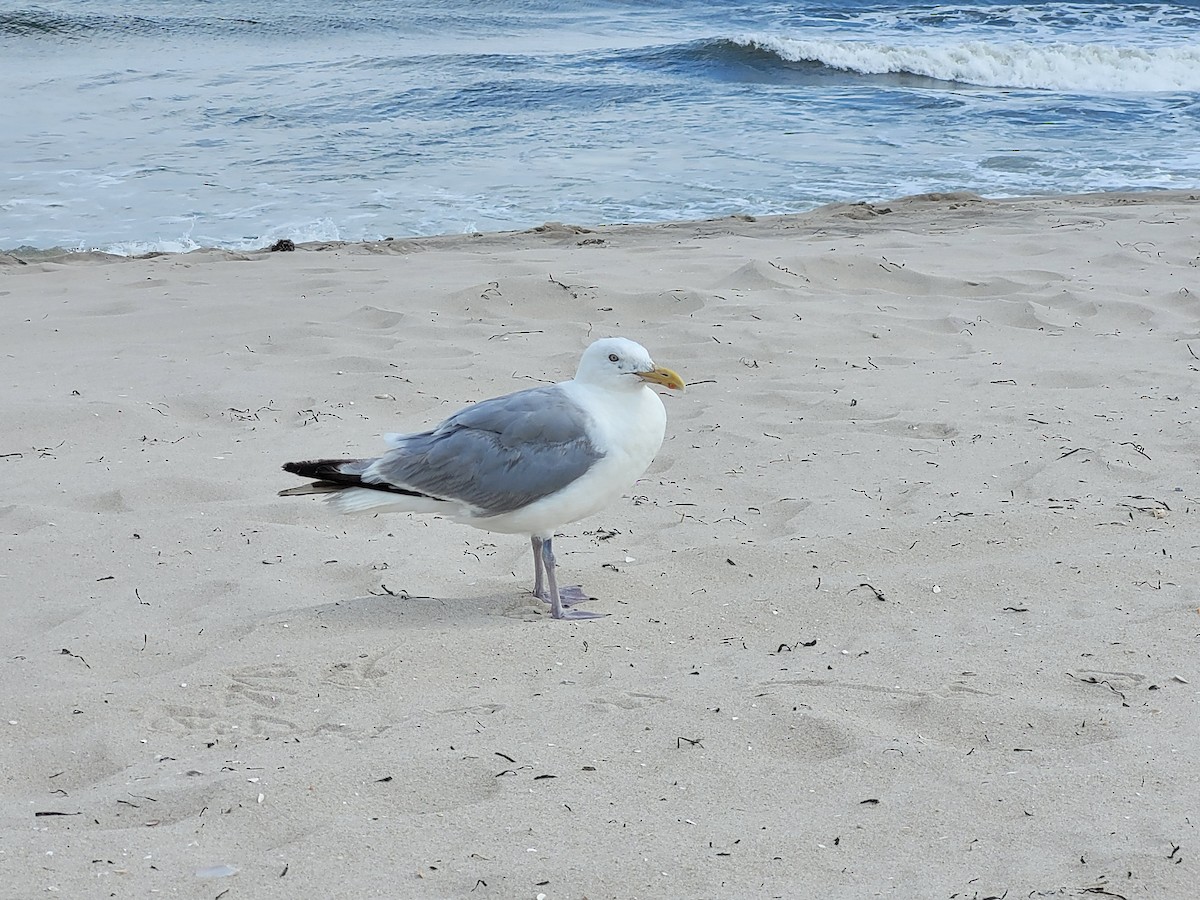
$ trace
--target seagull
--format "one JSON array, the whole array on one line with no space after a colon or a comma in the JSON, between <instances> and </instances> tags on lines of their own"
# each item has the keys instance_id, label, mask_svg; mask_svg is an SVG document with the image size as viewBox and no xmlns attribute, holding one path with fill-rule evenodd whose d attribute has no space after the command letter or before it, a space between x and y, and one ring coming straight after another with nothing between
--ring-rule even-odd
<instances>
[{"instance_id":1,"label":"seagull","mask_svg":"<svg viewBox=\"0 0 1200 900\"><path fill-rule=\"evenodd\" d=\"M663 443L666 421L665 407L651 384L682 392L685 383L675 371L655 365L646 349L632 340L618 337L595 340L583 353L574 378L474 403L455 413L429 432L383 435L390 448L378 458L328 459L284 463L283 470L314 481L306 485L280 491L280 496L323 493L337 512L400 512L437 514L486 531L529 535L533 551L535 595L549 604L554 619L588 619L602 616L572 607L588 598L579 587L559 588L552 540L558 528L595 513L621 496L645 472Z\"/></svg>"}]
</instances>

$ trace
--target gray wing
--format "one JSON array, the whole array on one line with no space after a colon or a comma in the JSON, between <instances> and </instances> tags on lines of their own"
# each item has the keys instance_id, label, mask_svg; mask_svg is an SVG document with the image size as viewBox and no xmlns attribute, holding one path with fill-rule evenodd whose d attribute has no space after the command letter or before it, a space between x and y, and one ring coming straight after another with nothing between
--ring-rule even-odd
<instances>
[{"instance_id":1,"label":"gray wing","mask_svg":"<svg viewBox=\"0 0 1200 900\"><path fill-rule=\"evenodd\" d=\"M487 516L512 511L556 492L584 474L602 455L589 438L590 416L556 386L545 386L482 401L453 415L432 431L392 437L396 448L374 461L361 475L363 481L376 484L385 483L437 498L464 502Z\"/></svg>"}]
</instances>

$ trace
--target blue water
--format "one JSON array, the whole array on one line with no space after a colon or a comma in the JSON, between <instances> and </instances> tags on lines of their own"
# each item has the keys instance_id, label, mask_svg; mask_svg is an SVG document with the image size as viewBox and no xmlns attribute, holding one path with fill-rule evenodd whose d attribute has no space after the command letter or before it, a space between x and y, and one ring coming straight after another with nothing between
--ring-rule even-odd
<instances>
[{"instance_id":1,"label":"blue water","mask_svg":"<svg viewBox=\"0 0 1200 900\"><path fill-rule=\"evenodd\" d=\"M831 201L881 200L909 193L966 189L989 195L1200 187L1200 3L756 3L547 0L425 3L213 0L206 2L74 0L0 10L0 75L6 110L0 133L0 248L100 248L117 252L260 247L279 238L352 240L527 227L555 219L581 224L654 221L800 211Z\"/></svg>"}]
</instances>

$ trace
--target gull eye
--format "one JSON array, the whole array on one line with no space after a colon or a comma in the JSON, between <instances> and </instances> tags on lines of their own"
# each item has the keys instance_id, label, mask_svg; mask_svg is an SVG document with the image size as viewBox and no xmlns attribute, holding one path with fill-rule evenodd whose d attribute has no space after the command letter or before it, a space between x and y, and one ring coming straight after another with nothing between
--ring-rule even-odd
<instances>
[{"instance_id":1,"label":"gull eye","mask_svg":"<svg viewBox=\"0 0 1200 900\"><path fill-rule=\"evenodd\" d=\"M607 356L609 361L615 363L619 361L619 356L615 353L611 353Z\"/></svg>"}]
</instances>

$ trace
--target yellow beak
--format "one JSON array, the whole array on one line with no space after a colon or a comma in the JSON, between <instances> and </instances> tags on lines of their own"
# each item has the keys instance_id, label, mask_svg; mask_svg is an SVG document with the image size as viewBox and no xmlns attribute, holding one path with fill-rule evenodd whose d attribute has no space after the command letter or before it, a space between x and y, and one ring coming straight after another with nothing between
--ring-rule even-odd
<instances>
[{"instance_id":1,"label":"yellow beak","mask_svg":"<svg viewBox=\"0 0 1200 900\"><path fill-rule=\"evenodd\" d=\"M657 367L649 371L636 373L643 380L661 385L672 390L684 391L685 385L683 379L671 369L663 367Z\"/></svg>"}]
</instances>

